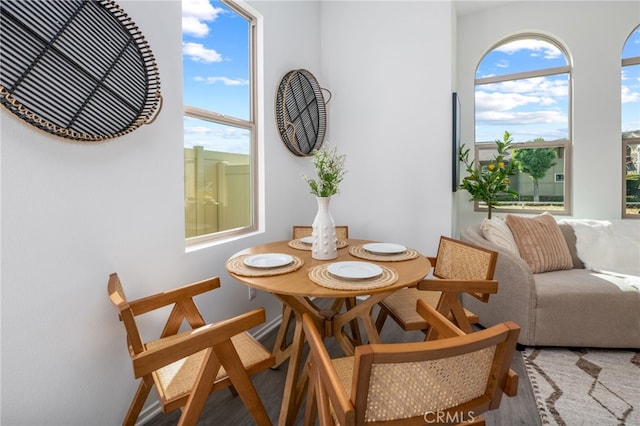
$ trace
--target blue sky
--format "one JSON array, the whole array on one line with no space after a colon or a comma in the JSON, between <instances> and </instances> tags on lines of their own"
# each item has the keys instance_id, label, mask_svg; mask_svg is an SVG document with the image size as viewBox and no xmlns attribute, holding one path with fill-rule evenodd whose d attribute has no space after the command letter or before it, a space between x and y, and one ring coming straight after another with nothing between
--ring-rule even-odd
<instances>
[{"instance_id":1,"label":"blue sky","mask_svg":"<svg viewBox=\"0 0 640 426\"><path fill-rule=\"evenodd\" d=\"M249 79L248 22L243 18L218 1L200 0L182 0L183 61L184 104L246 120L250 119L249 94ZM185 118L185 147L200 145L209 150L248 154L250 150L249 135L247 131L229 126L218 125L201 120Z\"/></svg>"},{"instance_id":2,"label":"blue sky","mask_svg":"<svg viewBox=\"0 0 640 426\"><path fill-rule=\"evenodd\" d=\"M553 76L522 79L477 86L475 97L476 119L476 141L492 141L501 137L505 130L513 134L516 142L542 137L546 140L568 138L567 112L568 108L568 81L566 75ZM568 65L562 52L550 43L540 40L517 40L501 46L486 55L477 68L476 78L498 76L526 71L537 70Z\"/></svg>"},{"instance_id":3,"label":"blue sky","mask_svg":"<svg viewBox=\"0 0 640 426\"><path fill-rule=\"evenodd\" d=\"M182 0L184 102L188 105L244 119L249 119L249 81L248 22L217 0ZM530 140L539 137L549 140L568 138L568 82L565 75L533 78L480 86L475 95L476 121L476 141L492 141L502 136L505 130L512 132L517 142ZM539 40L526 40L509 43L489 53L477 68L476 78L508 74L535 69L543 69L567 64L563 53L550 43ZM241 129L185 118L185 146L203 145L206 149L248 154L250 150L248 133ZM622 131L640 130L640 65L627 66L622 73ZM640 57L640 27L629 38L622 52L622 58Z\"/></svg>"},{"instance_id":4,"label":"blue sky","mask_svg":"<svg viewBox=\"0 0 640 426\"><path fill-rule=\"evenodd\" d=\"M568 81L566 75L553 76L523 79L477 86L475 96L476 120L476 141L492 141L501 137L505 130L512 132L516 142L529 141L541 136L546 140L568 139ZM476 78L481 78L556 67L567 65L567 60L560 50L547 41L530 39L513 41L492 51L484 57L477 69ZM625 67L622 77L621 97L622 101L622 130L627 131L640 129L640 65ZM640 29L636 29L625 45L622 57L640 57Z\"/></svg>"},{"instance_id":5,"label":"blue sky","mask_svg":"<svg viewBox=\"0 0 640 426\"><path fill-rule=\"evenodd\" d=\"M640 130L640 64L636 65L624 67L622 74L622 131ZM631 35L625 44L622 54L622 58L640 57L640 25Z\"/></svg>"}]
</instances>

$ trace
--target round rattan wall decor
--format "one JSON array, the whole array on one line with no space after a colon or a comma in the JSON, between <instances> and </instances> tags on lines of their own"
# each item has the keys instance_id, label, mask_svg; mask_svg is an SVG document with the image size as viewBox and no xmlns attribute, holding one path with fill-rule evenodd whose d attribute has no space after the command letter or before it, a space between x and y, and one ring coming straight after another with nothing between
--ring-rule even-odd
<instances>
[{"instance_id":1,"label":"round rattan wall decor","mask_svg":"<svg viewBox=\"0 0 640 426\"><path fill-rule=\"evenodd\" d=\"M297 156L311 156L314 150L319 149L323 144L327 125L326 106L332 96L329 91L320 87L315 77L308 71L304 69L298 69L287 72L279 83L276 96L275 114L278 130L283 142L290 151ZM329 92L329 99L325 102L322 90Z\"/></svg>"},{"instance_id":2,"label":"round rattan wall decor","mask_svg":"<svg viewBox=\"0 0 640 426\"><path fill-rule=\"evenodd\" d=\"M41 130L60 137L85 142L98 142L124 135L154 120L161 108L160 79L155 59L144 37L137 26L119 6L110 0L27 1L20 0L1 0L0 8L0 102L12 113Z\"/></svg>"}]
</instances>

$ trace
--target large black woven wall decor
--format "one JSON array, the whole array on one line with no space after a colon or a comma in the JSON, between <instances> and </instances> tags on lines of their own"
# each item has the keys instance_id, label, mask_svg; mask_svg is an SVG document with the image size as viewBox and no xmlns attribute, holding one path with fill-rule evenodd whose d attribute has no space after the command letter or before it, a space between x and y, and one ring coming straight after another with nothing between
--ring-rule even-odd
<instances>
[{"instance_id":1,"label":"large black woven wall decor","mask_svg":"<svg viewBox=\"0 0 640 426\"><path fill-rule=\"evenodd\" d=\"M1 0L0 8L0 102L12 113L42 130L60 137L87 142L98 142L124 135L154 120L161 107L160 80L155 58L139 29L123 10L111 0L49 0L45 1Z\"/></svg>"},{"instance_id":2,"label":"large black woven wall decor","mask_svg":"<svg viewBox=\"0 0 640 426\"><path fill-rule=\"evenodd\" d=\"M277 89L275 111L277 125L282 141L292 153L298 156L307 156L312 155L313 151L321 148L325 136L327 120L326 115L326 105L331 98L329 91L320 87L315 77L306 69L291 70L282 78ZM329 98L326 102L321 90L326 90L329 94Z\"/></svg>"}]
</instances>

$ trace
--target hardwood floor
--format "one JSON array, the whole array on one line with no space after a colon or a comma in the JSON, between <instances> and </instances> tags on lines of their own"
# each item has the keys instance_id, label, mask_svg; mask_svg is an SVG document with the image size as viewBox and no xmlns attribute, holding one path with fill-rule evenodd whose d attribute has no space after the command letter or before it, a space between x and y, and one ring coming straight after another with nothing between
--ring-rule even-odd
<instances>
[{"instance_id":1,"label":"hardwood floor","mask_svg":"<svg viewBox=\"0 0 640 426\"><path fill-rule=\"evenodd\" d=\"M484 414L487 425L504 426L512 426L519 425L536 426L541 425L531 386L528 380L520 352L515 353L512 367L519 375L518 396L511 398L504 395L499 409ZM235 397L226 389L211 395L198 423L199 426L229 426L250 425L255 424L239 397ZM253 376L253 382L274 425L277 424L287 368L287 361L277 369L265 371ZM420 341L423 337L422 332L414 332L406 333L391 320L387 320L381 334L382 342L401 342ZM176 424L180 414L179 410L170 413L159 415L146 423L147 426L168 426ZM340 356L341 351L332 339L327 339L327 345L329 352L333 355ZM268 347L272 347L277 330L273 330L262 342ZM296 424L302 424L303 409L301 409Z\"/></svg>"}]
</instances>

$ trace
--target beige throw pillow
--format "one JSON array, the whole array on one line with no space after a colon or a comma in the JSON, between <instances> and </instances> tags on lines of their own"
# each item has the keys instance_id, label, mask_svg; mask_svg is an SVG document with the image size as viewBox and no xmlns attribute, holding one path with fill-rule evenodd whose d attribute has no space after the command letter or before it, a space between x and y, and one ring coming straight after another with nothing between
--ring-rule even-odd
<instances>
[{"instance_id":1,"label":"beige throw pillow","mask_svg":"<svg viewBox=\"0 0 640 426\"><path fill-rule=\"evenodd\" d=\"M558 270L573 269L573 263L569 249L561 231L553 216L546 212L534 217L523 217L512 215L507 215L505 220L513 235L522 259L529 265L533 273L538 273Z\"/></svg>"},{"instance_id":2,"label":"beige throw pillow","mask_svg":"<svg viewBox=\"0 0 640 426\"><path fill-rule=\"evenodd\" d=\"M493 218L491 219L484 219L480 226L484 237L489 241L507 250L520 258L520 254L518 248L511 231L503 219L499 218Z\"/></svg>"}]
</instances>

